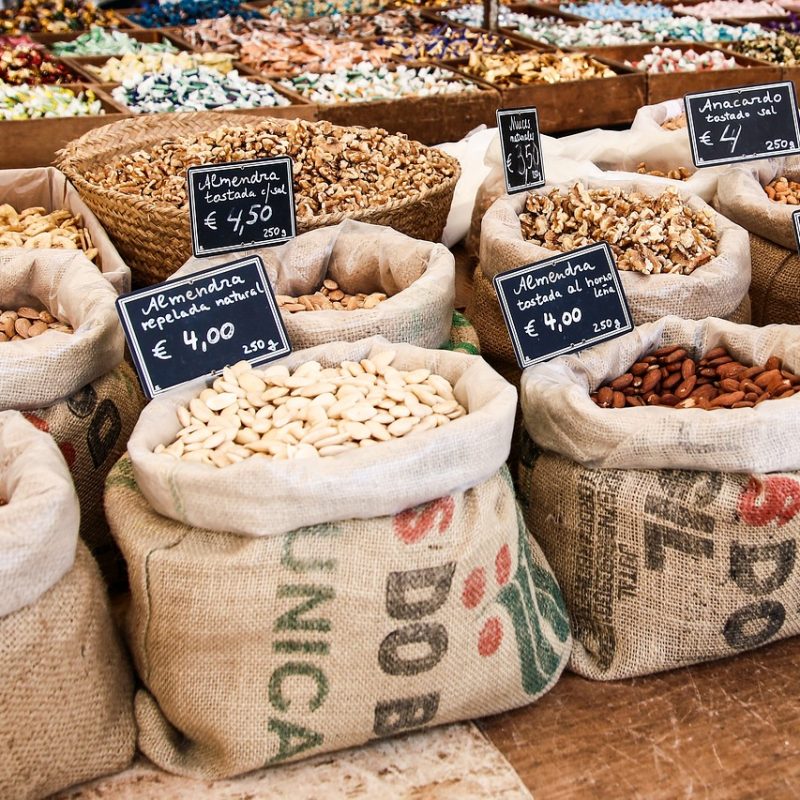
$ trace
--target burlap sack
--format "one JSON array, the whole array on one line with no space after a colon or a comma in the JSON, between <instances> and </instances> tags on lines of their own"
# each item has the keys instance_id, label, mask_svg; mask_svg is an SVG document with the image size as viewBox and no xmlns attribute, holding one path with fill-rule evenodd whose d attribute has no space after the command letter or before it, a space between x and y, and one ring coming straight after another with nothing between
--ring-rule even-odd
<instances>
[{"instance_id":1,"label":"burlap sack","mask_svg":"<svg viewBox=\"0 0 800 800\"><path fill-rule=\"evenodd\" d=\"M732 315L747 294L750 282L750 256L747 232L716 212L701 199L679 190L679 194L692 208L708 210L713 216L719 237L718 256L689 275L671 274L646 275L630 271L620 271L620 277L635 324L653 321L672 314L689 319L701 319L712 316L723 318ZM523 239L519 219L524 207L527 193L511 197L505 196L497 200L486 215L482 227L480 265L485 277L491 279L498 273L553 256L554 252ZM627 191L641 191L647 194L656 194L665 188L663 181L611 180L588 177L580 179L589 189L618 186ZM568 192L575 180L555 186L549 184L532 192L544 195L556 187Z\"/></svg>"},{"instance_id":2,"label":"burlap sack","mask_svg":"<svg viewBox=\"0 0 800 800\"><path fill-rule=\"evenodd\" d=\"M133 757L135 734L132 703L133 689L130 671L111 621L108 603L96 566L84 545L78 542L79 504L64 460L50 437L36 430L17 412L0 412L0 498L7 504L0 506L0 734L0 797L16 800L40 798L79 781L91 779L126 767Z\"/></svg>"},{"instance_id":3,"label":"burlap sack","mask_svg":"<svg viewBox=\"0 0 800 800\"><path fill-rule=\"evenodd\" d=\"M357 449L329 459L284 461L252 458L224 469L186 462L153 451L158 444L171 441L180 428L175 409L197 395L208 383L204 378L153 400L144 410L130 438L128 449L141 491L155 510L174 520L214 529L256 536L284 533L307 525L393 514L452 492L474 487L496 473L507 457L516 404L516 392L479 357L442 350L426 350L406 344L390 344L379 336L352 343L340 342L300 351L276 362L292 368L313 359L328 367L344 360L358 360L389 348L397 352L393 365L401 369L427 368L447 378L453 384L455 396L468 412L466 416L424 434L382 443L380 447Z\"/></svg>"},{"instance_id":4,"label":"burlap sack","mask_svg":"<svg viewBox=\"0 0 800 800\"><path fill-rule=\"evenodd\" d=\"M527 431L538 446L559 453L590 468L712 470L726 472L763 472L800 470L800 396L769 401L752 408L711 412L700 409L681 409L653 406L619 409L601 409L590 400L589 394L604 383L626 372L633 362L663 345L680 344L696 357L722 344L743 364L762 365L772 354L781 358L787 370L800 371L800 329L789 326L758 328L710 318L699 322L670 317L641 326L630 333L581 352L533 366L522 373L521 400Z\"/></svg>"},{"instance_id":5,"label":"burlap sack","mask_svg":"<svg viewBox=\"0 0 800 800\"><path fill-rule=\"evenodd\" d=\"M671 145L680 142L685 142L686 153L691 163L690 145L686 126L672 131L666 130L662 127L664 123L679 117L685 113L683 99L673 99L655 104L640 107L635 116L631 126L632 131L649 135L668 134Z\"/></svg>"},{"instance_id":6,"label":"burlap sack","mask_svg":"<svg viewBox=\"0 0 800 800\"><path fill-rule=\"evenodd\" d=\"M753 323L759 325L778 323L800 324L800 262L791 214L799 207L771 201L762 187L781 174L795 181L800 178L800 160L793 158L754 162L731 168L720 180L714 205L726 216L749 231L752 265L752 281L750 292L753 308Z\"/></svg>"},{"instance_id":7,"label":"burlap sack","mask_svg":"<svg viewBox=\"0 0 800 800\"><path fill-rule=\"evenodd\" d=\"M442 245L412 238L390 228L349 220L339 224L304 233L282 246L249 251L236 257L256 253L263 259L268 277L276 294L296 296L315 292L326 278L333 278L346 293L382 292L390 296L374 308L349 311L284 312L283 317L292 347L296 350L336 341L355 341L372 335L382 335L393 341L410 343L421 347L438 348L448 339L455 296L455 262L452 253ZM231 261L231 254L214 258L190 259L173 277L181 277L215 265Z\"/></svg>"},{"instance_id":8,"label":"burlap sack","mask_svg":"<svg viewBox=\"0 0 800 800\"><path fill-rule=\"evenodd\" d=\"M93 243L99 252L94 262L108 281L113 285L117 292L128 292L131 285L131 273L107 235L99 220L83 201L77 191L60 171L52 167L0 170L0 205L8 203L18 211L32 207L43 207L49 212L64 209L81 216L84 225L90 233ZM0 273L4 271L6 262L28 252L22 248L2 248L0 252ZM41 250L41 255L58 262L65 258L70 259L81 251L54 250Z\"/></svg>"},{"instance_id":9,"label":"burlap sack","mask_svg":"<svg viewBox=\"0 0 800 800\"><path fill-rule=\"evenodd\" d=\"M608 680L641 675L732 655L800 633L800 570L797 565L797 540L800 535L800 473L742 474L706 471L612 469L592 470L557 454L537 452L527 447L519 470L519 495L529 527L541 545L564 593L575 641L569 668L588 678Z\"/></svg>"},{"instance_id":10,"label":"burlap sack","mask_svg":"<svg viewBox=\"0 0 800 800\"><path fill-rule=\"evenodd\" d=\"M73 335L51 331L30 340L0 344L0 410L19 409L39 428L50 433L60 447L75 481L81 508L81 533L114 588L121 579L121 566L103 516L102 498L104 482L109 470L123 452L144 401L132 369L123 362L124 339L114 306L116 292L93 265L77 254L57 261L37 250L26 250L0 269L0 308L17 308L24 305L46 308L75 328Z\"/></svg>"},{"instance_id":11,"label":"burlap sack","mask_svg":"<svg viewBox=\"0 0 800 800\"><path fill-rule=\"evenodd\" d=\"M513 347L492 282L484 276L479 266L474 272L472 292L466 312L473 323L482 345L482 354L505 376L502 370L494 364L498 360L503 362L511 369L518 369ZM747 324L751 322L751 305L749 295L745 294L739 305L728 318L731 322Z\"/></svg>"},{"instance_id":12,"label":"burlap sack","mask_svg":"<svg viewBox=\"0 0 800 800\"><path fill-rule=\"evenodd\" d=\"M52 439L34 428L17 411L0 412L0 619L33 602L62 577L73 565L78 535L79 507L70 475L63 458Z\"/></svg>"},{"instance_id":13,"label":"burlap sack","mask_svg":"<svg viewBox=\"0 0 800 800\"><path fill-rule=\"evenodd\" d=\"M85 546L79 541L74 565L65 576L33 603L0 620L0 753L0 796L17 800L37 800L68 786L125 769L134 757L136 734L133 706L133 682L129 664L111 619L107 596L98 568Z\"/></svg>"},{"instance_id":14,"label":"burlap sack","mask_svg":"<svg viewBox=\"0 0 800 800\"><path fill-rule=\"evenodd\" d=\"M449 339L442 349L466 353L472 355L480 355L480 343L475 328L467 317L457 311L453 311L451 327Z\"/></svg>"},{"instance_id":15,"label":"burlap sack","mask_svg":"<svg viewBox=\"0 0 800 800\"><path fill-rule=\"evenodd\" d=\"M136 485L130 462L123 458L109 477L106 501L111 526L129 565L132 600L128 623L129 642L143 686L135 703L141 752L167 771L202 778L220 778L419 728L486 715L533 702L555 683L568 657L571 641L560 592L537 545L529 541L506 469L464 492L458 491L396 515L321 524L274 536L244 537L176 523L153 511ZM373 500L395 486L376 481L362 489ZM234 498L225 504L231 522L240 513ZM272 514L270 500L262 501L263 515ZM317 502L324 506L327 498L319 491Z\"/></svg>"}]
</instances>

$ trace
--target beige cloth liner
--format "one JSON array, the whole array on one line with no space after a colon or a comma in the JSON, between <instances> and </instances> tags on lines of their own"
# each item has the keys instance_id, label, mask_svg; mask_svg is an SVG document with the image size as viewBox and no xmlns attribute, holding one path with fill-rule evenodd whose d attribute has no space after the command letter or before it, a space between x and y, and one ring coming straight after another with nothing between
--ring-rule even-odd
<instances>
[{"instance_id":1,"label":"beige cloth liner","mask_svg":"<svg viewBox=\"0 0 800 800\"><path fill-rule=\"evenodd\" d=\"M35 409L56 403L112 369L123 360L124 337L115 309L116 292L95 267L76 251L53 259L50 250L0 250L0 309L15 309L22 306L44 307L57 317L73 326L74 334L51 331L29 340L3 343L0 361L0 409Z\"/></svg>"},{"instance_id":2,"label":"beige cloth liner","mask_svg":"<svg viewBox=\"0 0 800 800\"><path fill-rule=\"evenodd\" d=\"M84 225L91 235L93 244L98 250L95 269L99 268L118 293L130 291L131 273L93 212L85 204L77 191L62 173L53 167L40 167L24 169L0 170L0 205L8 203L18 211L31 207L44 207L48 212L65 209L82 217ZM3 248L0 252L3 256L15 256L20 252L30 252L24 248ZM60 254L73 252L54 249L40 251L58 260Z\"/></svg>"},{"instance_id":3,"label":"beige cloth liner","mask_svg":"<svg viewBox=\"0 0 800 800\"><path fill-rule=\"evenodd\" d=\"M178 460L169 455L152 453L157 444L171 442L180 427L175 411L209 384L204 378L156 398L145 408L127 446L141 491L156 511L175 520L216 530L258 536L282 533L307 525L356 518L366 518L397 513L411 507L478 484L495 474L508 456L516 403L516 391L479 357L441 350L427 350L374 337L351 343L337 342L300 351L276 362L292 369L312 359L328 367L345 360L358 360L390 348L398 353L393 365L408 370L424 367L447 378L454 386L456 397L469 414L417 437L410 436L320 460L277 461L268 459L250 459L223 469Z\"/></svg>"},{"instance_id":4,"label":"beige cloth liner","mask_svg":"<svg viewBox=\"0 0 800 800\"><path fill-rule=\"evenodd\" d=\"M711 212L719 238L718 255L689 275L665 274L644 275L631 271L620 271L620 277L635 324L653 321L672 314L691 319L702 319L706 317L728 317L736 310L747 293L751 276L749 243L747 232L721 215L699 198L679 189L679 194L692 208ZM498 198L485 217L482 225L480 266L487 279L510 269L552 257L555 252L523 239L519 217L524 208L527 194ZM587 177L581 182L590 189L619 186L626 192L639 191L653 195L666 188L663 181L620 181ZM557 185L548 185L532 191L536 194L546 194L556 187L567 192L580 178Z\"/></svg>"},{"instance_id":5,"label":"beige cloth liner","mask_svg":"<svg viewBox=\"0 0 800 800\"><path fill-rule=\"evenodd\" d=\"M345 293L382 292L390 296L374 308L345 311L284 312L283 317L293 349L302 349L334 341L354 341L374 335L383 335L391 341L404 342L427 348L438 348L448 340L455 297L455 263L453 254L442 245L415 239L386 227L349 220L338 224L304 233L284 245L238 253L235 258L257 253L262 259L270 282L276 293L294 296L316 292L326 277L335 280ZM189 260L172 278L179 278L214 265L230 262L233 255Z\"/></svg>"},{"instance_id":6,"label":"beige cloth liner","mask_svg":"<svg viewBox=\"0 0 800 800\"><path fill-rule=\"evenodd\" d=\"M0 506L0 619L34 602L72 567L78 538L79 506L70 474L60 451L50 436L37 430L17 411L0 412L0 499L6 502Z\"/></svg>"},{"instance_id":7,"label":"beige cloth liner","mask_svg":"<svg viewBox=\"0 0 800 800\"><path fill-rule=\"evenodd\" d=\"M786 369L800 372L800 328L776 325L760 328L713 319L694 321L670 317L638 327L633 332L581 352L526 369L523 373L520 393L526 428L537 446L560 453L589 468L706 470L722 472L766 472L800 470L800 396L764 402L755 408L713 411L652 407L601 409L588 396L605 382L625 373L638 358L663 345L680 344L696 357L719 345L726 346L735 358L748 365L763 364L772 354L783 359Z\"/></svg>"}]
</instances>

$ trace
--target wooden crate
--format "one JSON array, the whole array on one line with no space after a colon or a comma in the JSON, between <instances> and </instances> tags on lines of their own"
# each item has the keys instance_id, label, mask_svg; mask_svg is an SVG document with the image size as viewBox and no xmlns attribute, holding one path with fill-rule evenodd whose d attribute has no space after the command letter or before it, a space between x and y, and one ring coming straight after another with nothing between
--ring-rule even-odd
<instances>
[{"instance_id":1,"label":"wooden crate","mask_svg":"<svg viewBox=\"0 0 800 800\"><path fill-rule=\"evenodd\" d=\"M688 93L710 91L726 88L774 82L781 80L781 67L736 54L723 51L727 57L735 57L737 69L699 72L686 72L666 74L646 74L648 104L656 104L670 99L679 98ZM692 50L699 53L720 50L713 46L690 43L671 43L667 45L644 44L640 45L625 45L600 48L588 48L587 52L604 57L620 64L639 60L656 46L666 47L683 51Z\"/></svg>"}]
</instances>

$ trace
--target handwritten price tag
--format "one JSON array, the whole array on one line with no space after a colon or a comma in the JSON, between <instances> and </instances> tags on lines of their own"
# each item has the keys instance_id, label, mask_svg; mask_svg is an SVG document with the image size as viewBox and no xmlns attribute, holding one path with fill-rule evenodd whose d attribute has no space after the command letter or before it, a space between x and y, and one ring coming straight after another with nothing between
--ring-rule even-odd
<instances>
[{"instance_id":1,"label":"handwritten price tag","mask_svg":"<svg viewBox=\"0 0 800 800\"><path fill-rule=\"evenodd\" d=\"M545 183L544 169L537 112L536 108L519 108L517 109L498 109L496 113L500 138L507 193L513 194L541 186Z\"/></svg>"},{"instance_id":2,"label":"handwritten price tag","mask_svg":"<svg viewBox=\"0 0 800 800\"><path fill-rule=\"evenodd\" d=\"M192 167L187 172L193 254L200 257L279 244L296 236L296 223L293 193L292 160L288 157Z\"/></svg>"}]
</instances>

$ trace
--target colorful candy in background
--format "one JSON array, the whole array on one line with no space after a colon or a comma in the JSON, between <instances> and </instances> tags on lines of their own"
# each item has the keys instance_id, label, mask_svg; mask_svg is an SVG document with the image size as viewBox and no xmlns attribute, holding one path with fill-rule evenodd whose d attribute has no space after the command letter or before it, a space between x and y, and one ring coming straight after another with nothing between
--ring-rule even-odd
<instances>
[{"instance_id":1,"label":"colorful candy in background","mask_svg":"<svg viewBox=\"0 0 800 800\"><path fill-rule=\"evenodd\" d=\"M480 4L471 4L454 8L441 12L444 17L453 22L482 28L484 20L484 6ZM512 28L519 22L529 18L528 14L514 12L507 8L500 6L498 14L498 22L500 26ZM560 25L564 24L564 20L559 20Z\"/></svg>"},{"instance_id":2,"label":"colorful candy in background","mask_svg":"<svg viewBox=\"0 0 800 800\"><path fill-rule=\"evenodd\" d=\"M112 95L116 101L124 105L133 113L149 113L180 112L285 106L290 104L289 100L276 92L271 86L243 78L235 70L225 75L204 66L191 70L175 69L135 76L113 90Z\"/></svg>"},{"instance_id":3,"label":"colorful candy in background","mask_svg":"<svg viewBox=\"0 0 800 800\"><path fill-rule=\"evenodd\" d=\"M699 53L692 49L684 50L657 46L639 60L625 61L626 65L649 74L666 74L728 70L738 68L734 56L726 56L722 51L714 50Z\"/></svg>"},{"instance_id":4,"label":"colorful candy in background","mask_svg":"<svg viewBox=\"0 0 800 800\"><path fill-rule=\"evenodd\" d=\"M380 11L389 3L384 0L302 0L302 2L295 2L295 0L276 0L270 8L272 12L291 19L307 18L337 14L366 13Z\"/></svg>"},{"instance_id":5,"label":"colorful candy in background","mask_svg":"<svg viewBox=\"0 0 800 800\"><path fill-rule=\"evenodd\" d=\"M177 48L168 41L152 43L140 42L128 35L118 30L108 30L93 25L89 31L70 41L55 42L49 47L54 54L75 57L114 56L137 53L174 52Z\"/></svg>"},{"instance_id":6,"label":"colorful candy in background","mask_svg":"<svg viewBox=\"0 0 800 800\"><path fill-rule=\"evenodd\" d=\"M781 20L770 20L765 22L764 25L767 29L783 31L793 34L800 34L800 15L794 12L789 12L786 18Z\"/></svg>"},{"instance_id":7,"label":"colorful candy in background","mask_svg":"<svg viewBox=\"0 0 800 800\"><path fill-rule=\"evenodd\" d=\"M234 69L233 60L229 54L221 53L191 53L183 51L174 53L127 54L119 58L113 57L100 66L86 65L85 69L90 72L102 83L120 83L144 74L169 70L189 70L204 67L226 74Z\"/></svg>"},{"instance_id":8,"label":"colorful candy in background","mask_svg":"<svg viewBox=\"0 0 800 800\"><path fill-rule=\"evenodd\" d=\"M588 2L572 2L562 3L559 7L560 11L593 20L651 20L671 17L672 13L669 8L658 3L651 2L635 3L626 3L619 0L588 0Z\"/></svg>"},{"instance_id":9,"label":"colorful candy in background","mask_svg":"<svg viewBox=\"0 0 800 800\"><path fill-rule=\"evenodd\" d=\"M388 100L409 96L424 96L481 91L476 84L459 79L451 72L435 67L408 67L400 64L395 70L385 66L377 67L367 63L363 63L350 70L341 69L329 74L306 74L280 81L282 87L295 91L311 102L323 104Z\"/></svg>"},{"instance_id":10,"label":"colorful candy in background","mask_svg":"<svg viewBox=\"0 0 800 800\"><path fill-rule=\"evenodd\" d=\"M100 9L91 2L80 0L22 0L18 6L13 6L4 9L0 8L0 33L16 34L27 33L67 33L72 31L88 29L92 25L100 25L106 27L116 27L121 21L114 13Z\"/></svg>"},{"instance_id":11,"label":"colorful candy in background","mask_svg":"<svg viewBox=\"0 0 800 800\"><path fill-rule=\"evenodd\" d=\"M46 84L69 83L78 81L78 77L64 65L55 60L43 47L25 36L15 37L0 36L0 82L13 85L28 84L35 85Z\"/></svg>"},{"instance_id":12,"label":"colorful candy in background","mask_svg":"<svg viewBox=\"0 0 800 800\"><path fill-rule=\"evenodd\" d=\"M760 38L731 44L728 48L745 56L772 63L788 66L795 66L800 64L800 37L784 32L779 32Z\"/></svg>"},{"instance_id":13,"label":"colorful candy in background","mask_svg":"<svg viewBox=\"0 0 800 800\"><path fill-rule=\"evenodd\" d=\"M43 85L35 86L26 85L16 86L0 83L0 120L26 120L42 118L56 118L106 114L101 103L90 89L77 93L69 88Z\"/></svg>"},{"instance_id":14,"label":"colorful candy in background","mask_svg":"<svg viewBox=\"0 0 800 800\"><path fill-rule=\"evenodd\" d=\"M191 25L199 20L220 17L231 14L245 18L261 16L255 9L243 9L239 0L181 0L162 4L148 0L144 3L141 11L130 16L131 21L146 28L169 27L184 25Z\"/></svg>"},{"instance_id":15,"label":"colorful candy in background","mask_svg":"<svg viewBox=\"0 0 800 800\"><path fill-rule=\"evenodd\" d=\"M419 33L412 37L391 36L379 37L376 43L387 47L390 54L405 60L417 60L424 61L468 58L471 52L476 51L490 53L513 51L514 46L511 40L493 33L476 31L464 28L455 28L448 26L440 26L427 33Z\"/></svg>"},{"instance_id":16,"label":"colorful candy in background","mask_svg":"<svg viewBox=\"0 0 800 800\"><path fill-rule=\"evenodd\" d=\"M744 19L766 17L786 16L787 12L779 4L762 0L707 0L695 5L676 5L674 9L677 12L685 13L695 17L719 19Z\"/></svg>"},{"instance_id":17,"label":"colorful candy in background","mask_svg":"<svg viewBox=\"0 0 800 800\"><path fill-rule=\"evenodd\" d=\"M607 66L585 54L577 53L565 53L560 51L555 53L543 53L525 52L491 55L472 52L466 72L502 88L509 88L519 84L554 83L612 77L616 74Z\"/></svg>"}]
</instances>

